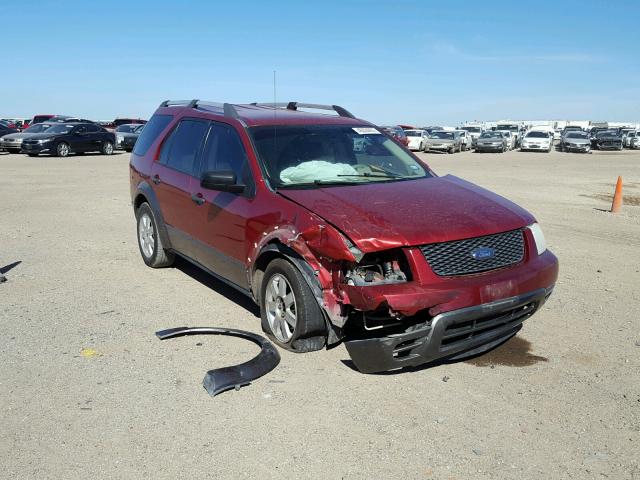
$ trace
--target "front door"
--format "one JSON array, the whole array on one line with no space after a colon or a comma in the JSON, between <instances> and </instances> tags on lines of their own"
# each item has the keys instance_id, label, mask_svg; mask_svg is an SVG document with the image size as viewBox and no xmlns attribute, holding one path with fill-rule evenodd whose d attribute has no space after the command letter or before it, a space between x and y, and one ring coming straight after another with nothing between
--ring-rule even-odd
<instances>
[{"instance_id":1,"label":"front door","mask_svg":"<svg viewBox=\"0 0 640 480\"><path fill-rule=\"evenodd\" d=\"M203 189L197 181L193 183L192 196L201 199L203 204L192 206L195 222L193 227L194 235L198 240L197 261L224 278L245 289L249 288L246 271L246 259L248 250L246 242L247 223L252 207L254 183L250 170L245 149L238 133L232 126L222 123L212 122L202 152L199 171L199 175L208 171L234 171L238 184L246 185L245 192L235 193Z\"/></svg>"}]
</instances>

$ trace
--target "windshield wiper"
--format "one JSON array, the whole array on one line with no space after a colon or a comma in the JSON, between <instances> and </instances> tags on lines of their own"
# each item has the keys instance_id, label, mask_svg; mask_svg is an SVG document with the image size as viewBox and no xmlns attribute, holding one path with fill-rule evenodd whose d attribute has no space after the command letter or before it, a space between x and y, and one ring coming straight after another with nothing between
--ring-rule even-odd
<instances>
[{"instance_id":1,"label":"windshield wiper","mask_svg":"<svg viewBox=\"0 0 640 480\"><path fill-rule=\"evenodd\" d=\"M400 175L388 173L389 174L381 173L383 174L372 173L364 172L366 173L354 174L340 174L336 176L341 177L350 177L381 178L398 178L402 177Z\"/></svg>"},{"instance_id":2,"label":"windshield wiper","mask_svg":"<svg viewBox=\"0 0 640 480\"><path fill-rule=\"evenodd\" d=\"M364 183L360 181L338 180L318 180L320 179L309 182L295 183L283 184L277 185L277 189L298 188L310 187L315 186L338 185L360 185Z\"/></svg>"}]
</instances>

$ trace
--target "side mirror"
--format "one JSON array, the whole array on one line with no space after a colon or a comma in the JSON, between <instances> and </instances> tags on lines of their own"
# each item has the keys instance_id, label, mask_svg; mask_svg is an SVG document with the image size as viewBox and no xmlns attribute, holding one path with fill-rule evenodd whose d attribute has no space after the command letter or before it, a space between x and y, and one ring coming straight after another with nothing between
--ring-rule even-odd
<instances>
[{"instance_id":1,"label":"side mirror","mask_svg":"<svg viewBox=\"0 0 640 480\"><path fill-rule=\"evenodd\" d=\"M204 172L201 176L200 184L202 188L210 190L225 191L235 193L242 193L245 189L245 185L240 184L236 184L236 174L231 171L222 170L218 171L212 171Z\"/></svg>"}]
</instances>

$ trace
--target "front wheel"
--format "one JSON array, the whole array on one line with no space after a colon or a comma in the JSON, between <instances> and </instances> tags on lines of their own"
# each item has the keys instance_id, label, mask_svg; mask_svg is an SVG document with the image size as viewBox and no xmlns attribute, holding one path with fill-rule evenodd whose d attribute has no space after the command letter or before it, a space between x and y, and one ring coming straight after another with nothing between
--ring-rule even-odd
<instances>
[{"instance_id":1,"label":"front wheel","mask_svg":"<svg viewBox=\"0 0 640 480\"><path fill-rule=\"evenodd\" d=\"M28 156L31 157L36 157L39 155L35 153L29 153Z\"/></svg>"},{"instance_id":2,"label":"front wheel","mask_svg":"<svg viewBox=\"0 0 640 480\"><path fill-rule=\"evenodd\" d=\"M57 145L56 150L56 156L61 157L67 157L69 153L70 150L68 144L64 143L66 142L62 142Z\"/></svg>"},{"instance_id":3,"label":"front wheel","mask_svg":"<svg viewBox=\"0 0 640 480\"><path fill-rule=\"evenodd\" d=\"M288 350L300 353L322 349L326 343L327 333L323 315L313 293L302 275L294 265L282 258L277 258L268 265L263 277L260 300L262 327L265 332L276 344Z\"/></svg>"},{"instance_id":4,"label":"front wheel","mask_svg":"<svg viewBox=\"0 0 640 480\"><path fill-rule=\"evenodd\" d=\"M114 149L113 143L107 141L105 142L104 142L102 146L101 153L105 155L110 155L113 153Z\"/></svg>"},{"instance_id":5,"label":"front wheel","mask_svg":"<svg viewBox=\"0 0 640 480\"><path fill-rule=\"evenodd\" d=\"M174 262L174 254L165 250L161 239L158 233L157 223L152 211L148 203L144 203L136 210L138 246L145 264L153 268L159 268L169 266Z\"/></svg>"}]
</instances>

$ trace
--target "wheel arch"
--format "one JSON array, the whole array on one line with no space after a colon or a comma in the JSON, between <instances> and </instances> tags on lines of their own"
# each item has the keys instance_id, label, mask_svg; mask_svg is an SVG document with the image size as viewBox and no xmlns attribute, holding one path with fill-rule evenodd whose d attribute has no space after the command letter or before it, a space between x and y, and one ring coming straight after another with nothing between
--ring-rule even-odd
<instances>
[{"instance_id":1,"label":"wheel arch","mask_svg":"<svg viewBox=\"0 0 640 480\"><path fill-rule=\"evenodd\" d=\"M149 184L145 182L141 182L137 187L132 206L133 204L134 214L143 203L148 203L153 213L157 223L158 233L165 248L168 249L172 248L167 229L159 206L159 202L155 193Z\"/></svg>"}]
</instances>

